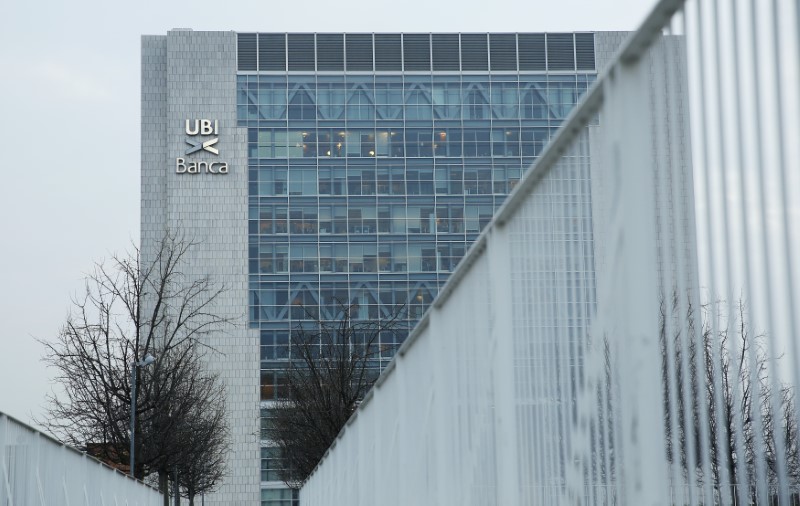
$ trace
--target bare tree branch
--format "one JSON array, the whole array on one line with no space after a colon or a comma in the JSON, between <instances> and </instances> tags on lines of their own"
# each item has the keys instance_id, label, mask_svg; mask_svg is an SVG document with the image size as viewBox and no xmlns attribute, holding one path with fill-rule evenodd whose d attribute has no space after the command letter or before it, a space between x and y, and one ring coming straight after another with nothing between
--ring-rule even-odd
<instances>
[{"instance_id":1,"label":"bare tree branch","mask_svg":"<svg viewBox=\"0 0 800 506\"><path fill-rule=\"evenodd\" d=\"M136 409L136 476L141 478L156 472L162 477L177 470L185 476L183 486L194 493L210 490L219 484L224 474L224 461L228 446L228 431L225 421L224 391L218 378L203 367L203 352L214 353L205 343L205 337L212 333L225 331L234 322L214 312L215 303L225 290L206 277L191 280L183 271L187 252L197 244L168 233L161 241L152 263L143 266L137 247L127 256L115 256L107 263L97 263L85 281L83 293L72 300L72 310L55 341L40 341L45 348L44 361L55 370L63 391L48 397L49 408L46 418L38 421L62 440L74 446L86 448L109 463L124 467L129 465L131 398L131 367L148 353L156 357L155 363L138 371Z\"/></svg>"},{"instance_id":2,"label":"bare tree branch","mask_svg":"<svg viewBox=\"0 0 800 506\"><path fill-rule=\"evenodd\" d=\"M354 319L359 306L340 304L339 319L335 321L321 320L317 313L306 311L307 318L312 319L312 324L300 325L292 335L292 359L286 374L286 397L277 401L271 410L272 419L271 440L279 448L286 463L280 477L290 487L297 488L314 469L378 377L380 370L378 361L382 346L401 341L394 335L408 330L403 307L399 307L388 317L378 320L365 321Z\"/></svg>"},{"instance_id":3,"label":"bare tree branch","mask_svg":"<svg viewBox=\"0 0 800 506\"><path fill-rule=\"evenodd\" d=\"M663 390L667 455L670 460L679 459L684 473L694 472L699 480L710 480L716 488L722 485L723 468L732 486L748 483L751 490L737 492L754 498L754 487L764 479L770 488L778 482L778 437L784 441L788 477L796 487L800 482L800 468L798 431L793 387L784 383L775 392L768 362L774 359L767 354L764 334L752 334L744 301L739 301L735 315L728 315L729 321L712 325L712 318L720 318L708 308L703 306L699 323L690 304L686 316L690 335L684 340L678 331L672 336L673 344L669 351L666 319L672 318L679 323L678 315L668 315L663 303L661 314L661 337ZM710 455L701 455L701 421L706 418ZM688 469L688 438L694 438L696 469ZM667 373L668 367L674 367L677 378L674 383L676 391L671 393ZM670 405L676 402L677 434L673 434ZM709 463L711 475L704 477L700 465L704 460ZM693 338L695 325L701 325L699 341ZM758 462L764 463L766 476L759 476ZM775 395L780 413L773 412L772 405ZM688 371L683 368L684 353L687 357ZM703 370L698 370L696 364L703 364ZM708 414L701 417L701 409ZM687 393L684 384L691 390Z\"/></svg>"}]
</instances>

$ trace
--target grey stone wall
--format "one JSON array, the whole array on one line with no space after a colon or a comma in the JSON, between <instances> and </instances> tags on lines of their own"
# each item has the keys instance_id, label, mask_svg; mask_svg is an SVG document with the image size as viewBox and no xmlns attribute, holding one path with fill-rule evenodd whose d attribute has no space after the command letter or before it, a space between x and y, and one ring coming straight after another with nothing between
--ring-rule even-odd
<instances>
[{"instance_id":1,"label":"grey stone wall","mask_svg":"<svg viewBox=\"0 0 800 506\"><path fill-rule=\"evenodd\" d=\"M613 59L622 44L633 32L621 31L616 32L609 31L605 32L595 32L595 56L596 68L599 75L602 74L606 67Z\"/></svg>"},{"instance_id":2,"label":"grey stone wall","mask_svg":"<svg viewBox=\"0 0 800 506\"><path fill-rule=\"evenodd\" d=\"M141 226L140 235L143 262L150 263L153 257L152 245L158 241L166 227L166 185L167 169L165 165L168 159L166 150L167 134L167 79L166 36L142 36L141 103Z\"/></svg>"},{"instance_id":3,"label":"grey stone wall","mask_svg":"<svg viewBox=\"0 0 800 506\"><path fill-rule=\"evenodd\" d=\"M155 243L166 230L177 231L199 244L190 251L185 274L195 277L210 276L215 282L224 284L227 290L214 309L219 314L236 320L239 324L229 331L208 337L207 344L220 352L208 355L208 367L219 373L225 384L232 441L227 477L220 491L204 498L207 504L258 504L260 484L259 447L259 352L257 332L247 328L247 180L246 129L236 128L235 82L236 78L236 37L234 32L196 32L188 30L173 30L164 37L144 37L142 43L142 248L144 261L150 258ZM184 127L186 120L207 119L219 121L218 156L203 151L187 156ZM177 156L187 160L226 161L230 169L228 174L176 174L175 163Z\"/></svg>"}]
</instances>

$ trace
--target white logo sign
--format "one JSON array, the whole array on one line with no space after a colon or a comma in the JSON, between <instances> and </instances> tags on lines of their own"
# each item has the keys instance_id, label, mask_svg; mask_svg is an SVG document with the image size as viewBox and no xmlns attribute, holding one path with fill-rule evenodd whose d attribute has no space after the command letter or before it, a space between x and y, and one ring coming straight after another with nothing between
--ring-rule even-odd
<instances>
[{"instance_id":1,"label":"white logo sign","mask_svg":"<svg viewBox=\"0 0 800 506\"><path fill-rule=\"evenodd\" d=\"M219 141L218 134L218 120L200 119L185 119L185 133L189 136L215 136L210 139L201 139L185 138L186 142L190 147L185 151L185 155L191 155L198 152L203 151L210 153L214 155L219 155L219 150L214 147ZM228 174L228 166L227 162L187 161L183 158L177 157L176 160L176 173L183 174L185 173L190 174L206 173L215 174Z\"/></svg>"},{"instance_id":2,"label":"white logo sign","mask_svg":"<svg viewBox=\"0 0 800 506\"><path fill-rule=\"evenodd\" d=\"M217 120L212 121L205 119L199 120L195 119L193 125L188 118L185 122L185 131L188 136L204 135L218 135L218 124ZM191 146L185 153L187 155L203 150L210 152L218 156L219 152L216 148L210 147L218 142L218 138L217 137L205 141L197 140L187 138L185 142Z\"/></svg>"}]
</instances>

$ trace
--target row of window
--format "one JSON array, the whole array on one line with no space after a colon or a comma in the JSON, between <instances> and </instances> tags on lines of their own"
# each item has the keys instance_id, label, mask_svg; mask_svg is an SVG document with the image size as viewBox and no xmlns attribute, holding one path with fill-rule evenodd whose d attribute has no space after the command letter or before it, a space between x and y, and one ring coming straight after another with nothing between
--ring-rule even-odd
<instances>
[{"instance_id":1,"label":"row of window","mask_svg":"<svg viewBox=\"0 0 800 506\"><path fill-rule=\"evenodd\" d=\"M369 78L346 83L341 80L321 80L315 83L312 76L309 82L293 82L247 81L247 76L239 76L237 88L237 101L240 120L272 120L281 119L302 120L433 120L542 119L563 119L593 81L593 76L565 76L530 82L467 81L441 82L431 84L429 80L407 79L405 83L390 81L373 83Z\"/></svg>"},{"instance_id":2,"label":"row of window","mask_svg":"<svg viewBox=\"0 0 800 506\"><path fill-rule=\"evenodd\" d=\"M470 168L441 166L436 169L406 170L402 167L392 168L377 171L373 168L353 167L330 168L298 167L288 171L285 167L263 168L251 177L249 191L252 196L312 195L337 195L341 196L388 195L507 195L516 185L520 179L521 168Z\"/></svg>"},{"instance_id":3,"label":"row of window","mask_svg":"<svg viewBox=\"0 0 800 506\"><path fill-rule=\"evenodd\" d=\"M490 204L465 204L460 202L434 205L407 205L403 203L391 205L359 204L351 203L347 206L339 204L312 206L259 205L250 207L249 233L265 235L282 234L387 234L476 233L483 229L492 218L494 207Z\"/></svg>"},{"instance_id":4,"label":"row of window","mask_svg":"<svg viewBox=\"0 0 800 506\"><path fill-rule=\"evenodd\" d=\"M355 320L373 320L396 316L406 320L414 321L419 318L438 292L440 281L387 281L362 283L357 286L343 281L337 282L326 281L314 283L304 282L262 282L250 290L250 308L255 313L253 321L300 320L318 319L325 320L336 320L341 318L342 304L353 305L351 317Z\"/></svg>"},{"instance_id":5,"label":"row of window","mask_svg":"<svg viewBox=\"0 0 800 506\"><path fill-rule=\"evenodd\" d=\"M268 370L273 369L280 369L285 367L285 363L275 362L288 360L292 358L292 348L290 340L290 333L285 331L261 330L261 353L262 369ZM375 346L374 353L376 357L385 360L390 359L407 336L410 323L403 328L396 330L382 332L374 339L369 339L365 336L355 336L354 342L371 343ZM341 319L342 313L334 309L333 314ZM322 310L323 315L327 315L329 311ZM353 313L358 314L358 307ZM333 322L333 326L339 321L337 320ZM403 316L407 316L404 309Z\"/></svg>"},{"instance_id":6,"label":"row of window","mask_svg":"<svg viewBox=\"0 0 800 506\"><path fill-rule=\"evenodd\" d=\"M533 94L527 97L523 96L523 101L516 105L491 105L487 102L477 99L457 105L438 106L427 103L396 105L374 105L366 101L351 102L344 106L328 106L316 105L308 99L297 98L286 106L271 104L238 104L238 118L245 121L274 120L340 121L405 120L409 121L452 120L474 121L479 120L563 120L578 101L579 95L565 93L559 101L547 102L543 99L536 99Z\"/></svg>"},{"instance_id":7,"label":"row of window","mask_svg":"<svg viewBox=\"0 0 800 506\"><path fill-rule=\"evenodd\" d=\"M585 90L595 79L595 74L545 75L508 76L490 75L446 76L392 75L326 75L322 76L304 75L283 76L275 75L237 75L237 90L239 103L250 101L255 104L285 103L302 91L315 101L327 104L344 103L362 93L371 103L403 105L411 95L417 93L427 98L434 104L462 104L471 93L478 93L493 103L519 103L519 93L533 90L546 97L557 99L563 90Z\"/></svg>"},{"instance_id":8,"label":"row of window","mask_svg":"<svg viewBox=\"0 0 800 506\"><path fill-rule=\"evenodd\" d=\"M271 372L281 371L287 368L292 360L302 360L301 353L298 348L287 345L261 346L261 369L267 373L262 376L266 381L263 385L267 386L267 381L276 377ZM379 368L384 366L386 362L391 360L396 353L399 347L399 343L395 342L391 342L383 343L375 342L360 348L359 353L366 353L370 358L364 362L370 368ZM269 397L261 400L267 400L272 397Z\"/></svg>"},{"instance_id":9,"label":"row of window","mask_svg":"<svg viewBox=\"0 0 800 506\"><path fill-rule=\"evenodd\" d=\"M457 197L463 195L497 195L494 199L498 205L520 180L523 169L519 166L496 165L492 167L485 165L461 165L448 163L433 166L425 164L387 165L377 167L351 164L347 166L325 166L291 165L254 166L249 173L250 182L249 191L251 197L294 196L352 196L392 195L403 196L430 195ZM569 195L573 190L583 188L584 194L588 194L588 180L570 180L552 189L555 195ZM334 199L338 205L345 205L344 199ZM467 206L473 205L472 199L467 197ZM375 206L374 200L370 200L370 205Z\"/></svg>"},{"instance_id":10,"label":"row of window","mask_svg":"<svg viewBox=\"0 0 800 506\"><path fill-rule=\"evenodd\" d=\"M264 376L265 380L273 377L269 372L278 371L285 369L291 361L292 353L298 354L298 351L292 351L291 345L284 345L280 346L261 346L261 356L262 370L269 371ZM368 362L368 367L382 368L393 358L397 351L399 345L381 344L370 347L370 353L373 358ZM262 400L268 400L274 397L262 397Z\"/></svg>"},{"instance_id":11,"label":"row of window","mask_svg":"<svg viewBox=\"0 0 800 506\"><path fill-rule=\"evenodd\" d=\"M267 401L281 399L285 399L289 393L285 376L285 372L287 365L287 361L285 361L275 364L275 368L261 370L260 400ZM377 359L367 361L365 371L376 378L380 375L381 370L388 365L390 359L382 360ZM269 418L265 419L262 413L261 438L265 440L273 439L272 434L272 428Z\"/></svg>"},{"instance_id":12,"label":"row of window","mask_svg":"<svg viewBox=\"0 0 800 506\"><path fill-rule=\"evenodd\" d=\"M454 269L466 251L465 242L441 243L428 242L420 243L399 243L369 244L340 243L330 244L259 244L258 258L251 258L250 274L295 273L367 273L390 272L450 272Z\"/></svg>"},{"instance_id":13,"label":"row of window","mask_svg":"<svg viewBox=\"0 0 800 506\"><path fill-rule=\"evenodd\" d=\"M255 304L266 304L286 306L314 307L319 306L326 308L325 320L335 320L341 314L342 304L353 305L354 311L351 316L355 320L370 319L363 308L370 305L381 304L391 308L408 305L426 303L432 301L438 290L438 284L433 281L387 281L362 283L358 286L344 281L325 281L317 283L293 283L277 282L255 283L256 287L250 290L250 301Z\"/></svg>"},{"instance_id":14,"label":"row of window","mask_svg":"<svg viewBox=\"0 0 800 506\"><path fill-rule=\"evenodd\" d=\"M428 171L393 171L377 180L373 169L350 168L345 176L345 169L321 170L316 175L314 169L306 168L292 172L289 179L285 169L281 168L274 171L266 170L259 175L259 180L250 183L249 193L254 196L317 195L358 196L381 195L508 195L519 181L521 169L510 169L504 177L503 171L496 171L492 180L492 169L478 169L463 173L459 170L454 170L447 174L446 169L442 169L443 179L432 180Z\"/></svg>"},{"instance_id":15,"label":"row of window","mask_svg":"<svg viewBox=\"0 0 800 506\"><path fill-rule=\"evenodd\" d=\"M287 130L283 129L250 129L250 138L248 144L248 157L260 159L308 158L366 158L499 157L532 157L538 155L555 132L555 128L538 127L518 129L514 128L474 129L451 128L429 129L353 129L345 130L329 128Z\"/></svg>"}]
</instances>

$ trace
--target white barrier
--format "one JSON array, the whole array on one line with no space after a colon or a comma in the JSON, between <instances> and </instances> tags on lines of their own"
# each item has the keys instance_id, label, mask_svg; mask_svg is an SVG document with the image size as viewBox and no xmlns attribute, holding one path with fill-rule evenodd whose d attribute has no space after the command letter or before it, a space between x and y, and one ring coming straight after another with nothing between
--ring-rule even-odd
<instances>
[{"instance_id":1,"label":"white barrier","mask_svg":"<svg viewBox=\"0 0 800 506\"><path fill-rule=\"evenodd\" d=\"M800 382L800 351L797 253L800 249L800 8L797 1L661 1L584 99L469 252L406 343L300 492L303 506L331 505L736 504L799 504L800 462L795 391Z\"/></svg>"},{"instance_id":2,"label":"white barrier","mask_svg":"<svg viewBox=\"0 0 800 506\"><path fill-rule=\"evenodd\" d=\"M0 412L0 506L49 506L58 505L81 506L159 506L164 498L156 490L120 472L87 455L61 443L38 431Z\"/></svg>"}]
</instances>

